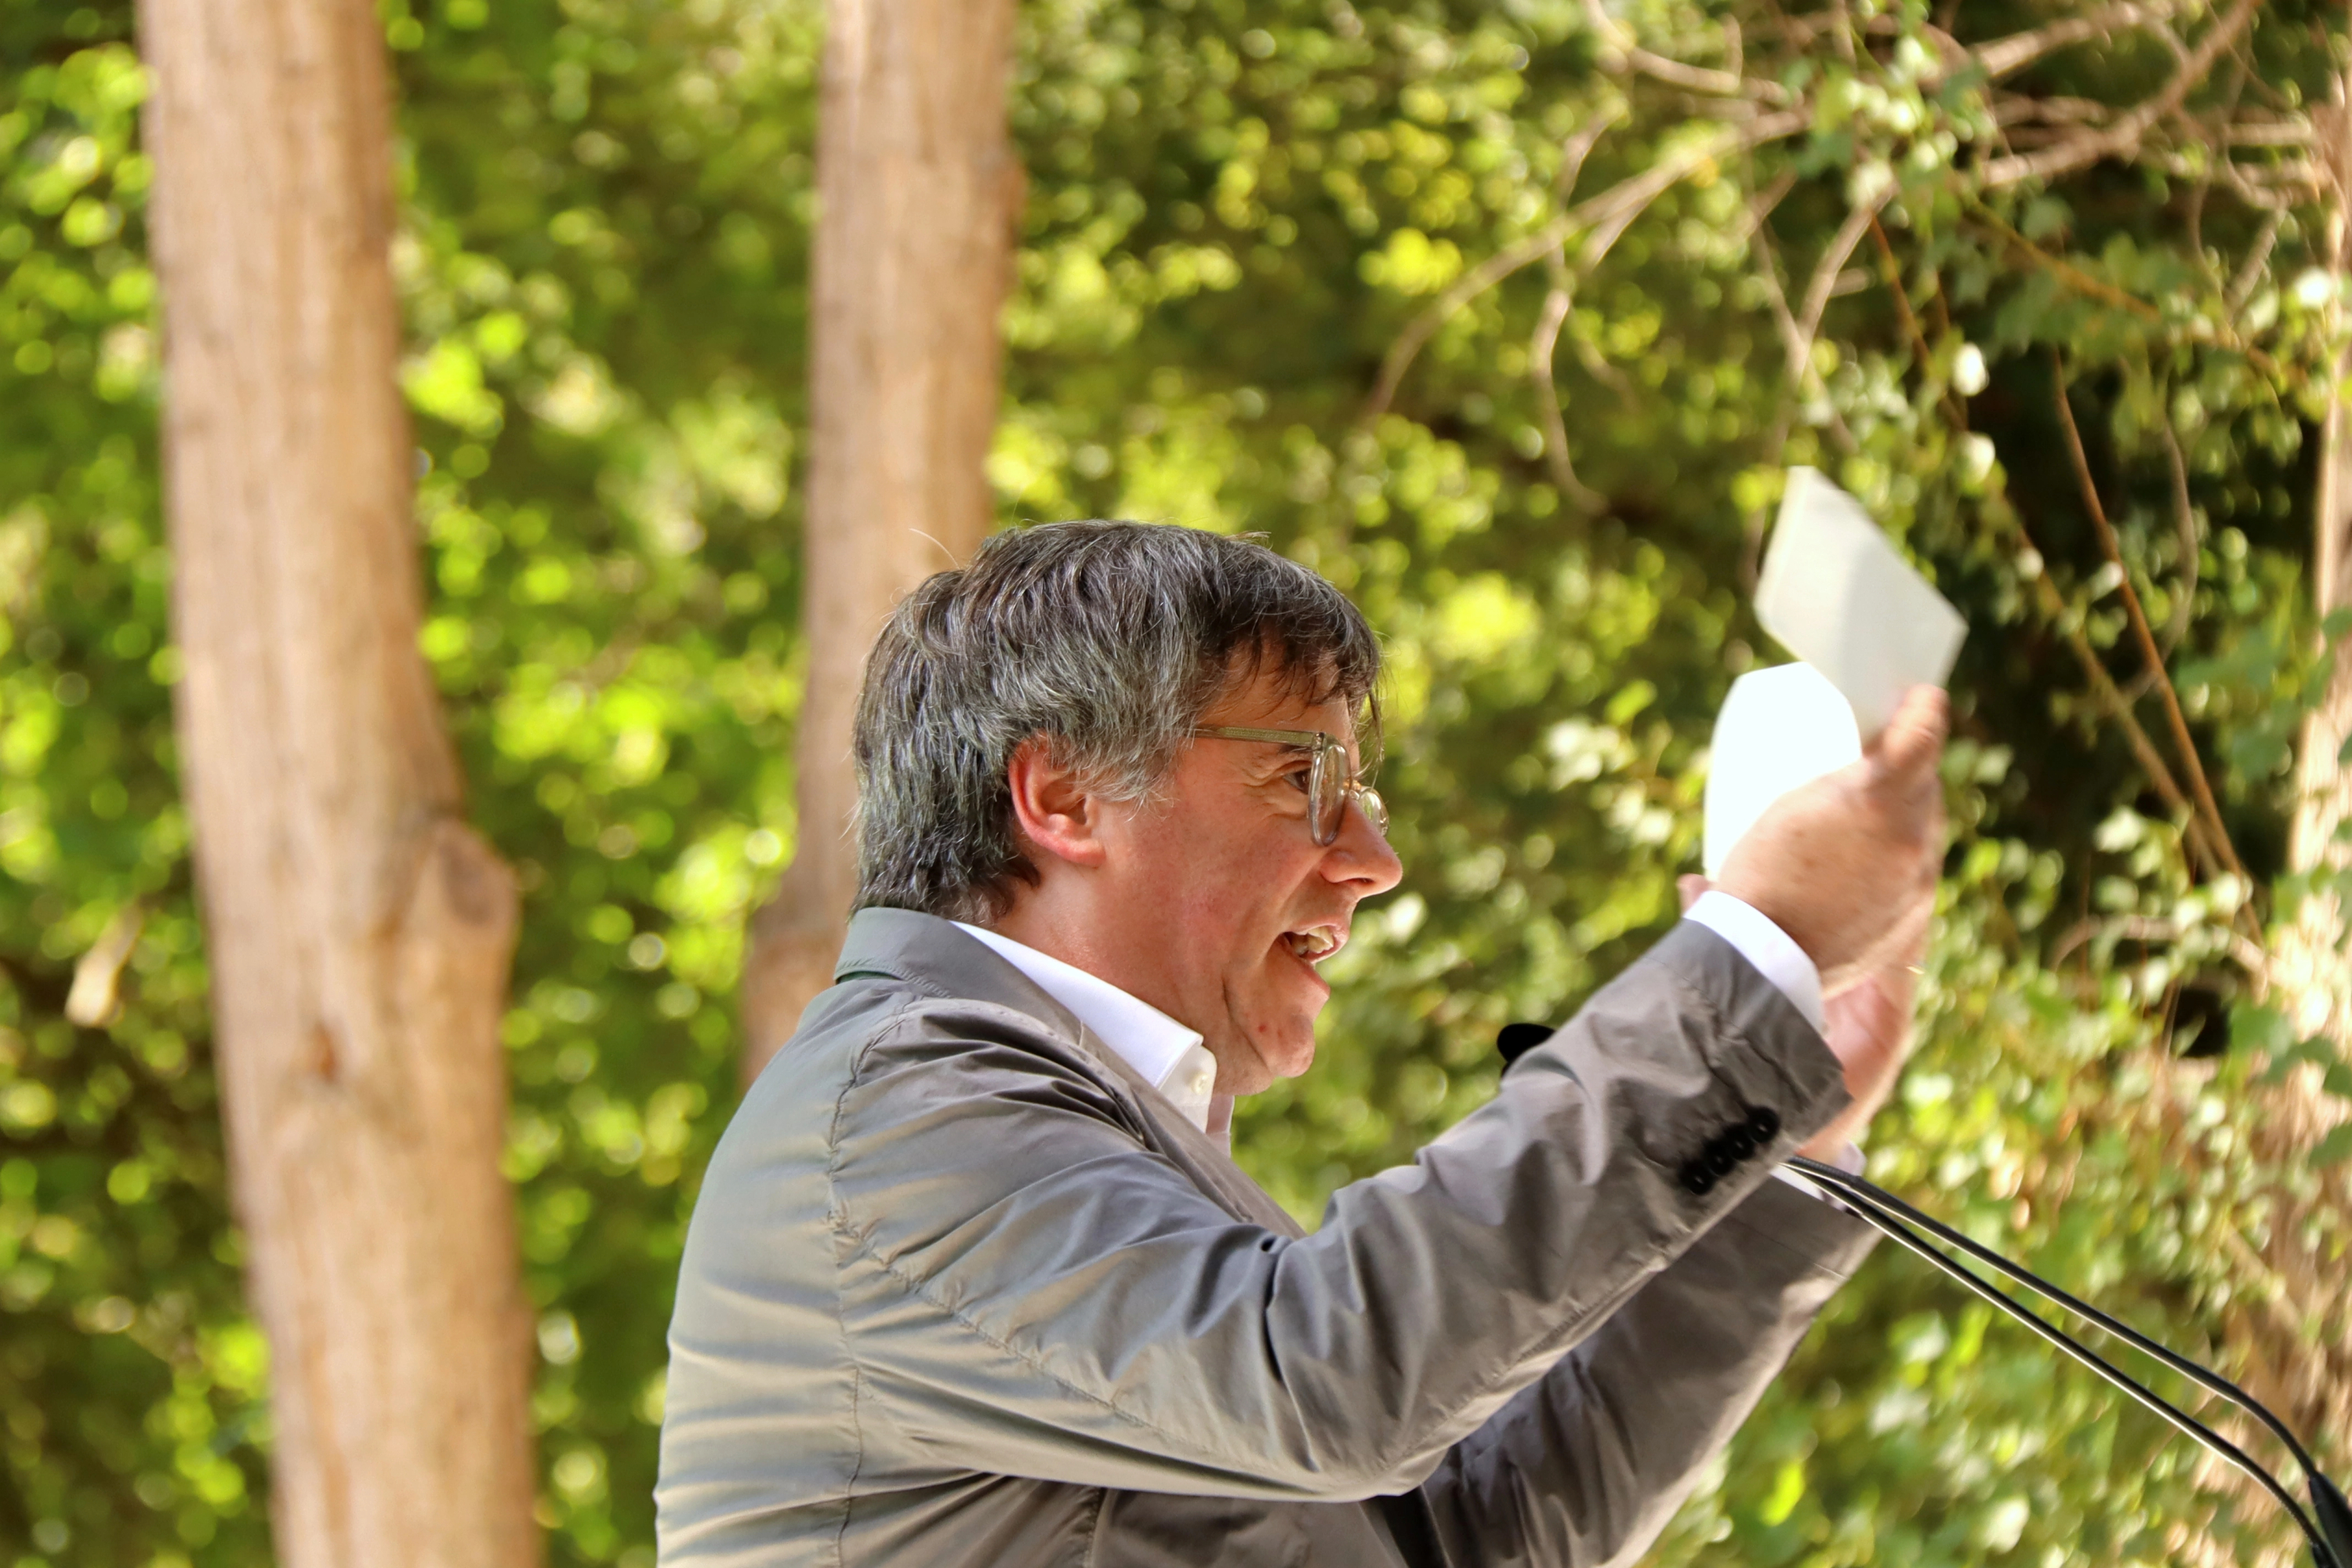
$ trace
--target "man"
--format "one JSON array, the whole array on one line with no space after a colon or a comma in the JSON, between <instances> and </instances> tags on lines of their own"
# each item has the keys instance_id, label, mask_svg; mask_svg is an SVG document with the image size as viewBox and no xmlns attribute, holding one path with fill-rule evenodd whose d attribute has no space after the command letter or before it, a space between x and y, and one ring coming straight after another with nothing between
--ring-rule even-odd
<instances>
[{"instance_id":1,"label":"man","mask_svg":"<svg viewBox=\"0 0 2352 1568\"><path fill-rule=\"evenodd\" d=\"M1345 942L1355 904L1399 880L1377 797L1356 780L1355 721L1378 670L1374 637L1352 605L1317 575L1255 543L1179 529L1084 522L1005 533L902 603L871 654L857 721L862 893L835 977L750 1093L713 1158L688 1235L675 1317L658 1498L662 1557L669 1564L1593 1564L1637 1557L1868 1245L1860 1223L1770 1173L1790 1152L1842 1150L1893 1075L1939 844L1940 693L1916 692L1869 759L1776 807L1682 924L1508 1073L1497 1096L1403 1167L1342 1189L1307 1236L1229 1160L1232 1099L1307 1069L1327 987L1313 966Z\"/></svg>"}]
</instances>

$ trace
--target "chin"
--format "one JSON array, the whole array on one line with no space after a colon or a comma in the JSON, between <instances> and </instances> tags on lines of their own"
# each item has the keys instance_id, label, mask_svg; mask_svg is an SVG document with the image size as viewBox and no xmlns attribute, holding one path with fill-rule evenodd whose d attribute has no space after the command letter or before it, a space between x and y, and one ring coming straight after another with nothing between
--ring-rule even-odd
<instances>
[{"instance_id":1,"label":"chin","mask_svg":"<svg viewBox=\"0 0 2352 1568\"><path fill-rule=\"evenodd\" d=\"M1329 995L1329 987L1310 967L1285 955L1289 973L1276 972L1273 984L1255 987L1255 996L1241 989L1228 994L1244 1004L1228 1016L1265 1075L1264 1080L1240 1092L1257 1093L1276 1079L1302 1076L1311 1066L1316 1051L1315 1024Z\"/></svg>"},{"instance_id":2,"label":"chin","mask_svg":"<svg viewBox=\"0 0 2352 1568\"><path fill-rule=\"evenodd\" d=\"M1274 1077L1280 1079L1297 1079L1304 1076L1313 1065L1314 1049L1310 1047L1275 1068Z\"/></svg>"},{"instance_id":3,"label":"chin","mask_svg":"<svg viewBox=\"0 0 2352 1568\"><path fill-rule=\"evenodd\" d=\"M1233 1089L1235 1093L1245 1096L1263 1092L1278 1079L1300 1077L1311 1067L1316 1049L1311 1019L1302 1027L1295 1023L1273 1025L1262 1035L1243 1019L1234 1018L1234 1032L1244 1049L1239 1059L1248 1064L1250 1069ZM1221 1061L1227 1059L1225 1051L1212 1047Z\"/></svg>"},{"instance_id":4,"label":"chin","mask_svg":"<svg viewBox=\"0 0 2352 1568\"><path fill-rule=\"evenodd\" d=\"M1317 1050L1311 1019L1303 1027L1285 1028L1279 1032L1276 1043L1260 1053L1272 1079L1298 1078L1311 1067Z\"/></svg>"}]
</instances>

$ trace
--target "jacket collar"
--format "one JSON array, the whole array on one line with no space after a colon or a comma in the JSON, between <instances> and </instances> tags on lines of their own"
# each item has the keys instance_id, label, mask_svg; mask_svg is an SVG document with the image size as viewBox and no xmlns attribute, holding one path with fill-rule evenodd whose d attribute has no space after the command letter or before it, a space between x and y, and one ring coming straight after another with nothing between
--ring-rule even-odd
<instances>
[{"instance_id":1,"label":"jacket collar","mask_svg":"<svg viewBox=\"0 0 2352 1568\"><path fill-rule=\"evenodd\" d=\"M1160 1150L1236 1216L1296 1238L1305 1231L1233 1163L1229 1150L1182 1116L1117 1052L1088 1031L1074 1015L990 948L943 919L909 910L870 907L854 914L835 974L835 982L864 974L891 979L938 999L978 1001L1007 1006L1044 1024L1115 1079L1160 1131Z\"/></svg>"},{"instance_id":2,"label":"jacket collar","mask_svg":"<svg viewBox=\"0 0 2352 1568\"><path fill-rule=\"evenodd\" d=\"M889 977L938 998L974 1000L1005 1005L1048 1025L1067 1040L1078 1043L1086 1032L1073 1014L996 952L947 920L917 911L887 908L866 908L853 915L834 977L836 983L862 973Z\"/></svg>"}]
</instances>

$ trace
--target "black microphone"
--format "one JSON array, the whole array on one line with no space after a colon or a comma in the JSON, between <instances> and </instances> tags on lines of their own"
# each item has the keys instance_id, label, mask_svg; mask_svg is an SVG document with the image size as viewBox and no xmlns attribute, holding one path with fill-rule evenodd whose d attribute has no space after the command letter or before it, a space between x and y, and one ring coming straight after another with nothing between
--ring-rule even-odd
<instances>
[{"instance_id":1,"label":"black microphone","mask_svg":"<svg viewBox=\"0 0 2352 1568\"><path fill-rule=\"evenodd\" d=\"M2318 1470L2302 1444L2277 1415L2228 1380L2166 1348L1858 1176L1801 1156L1789 1159L1788 1167L1835 1196L1861 1218L2246 1474L2270 1494L2301 1528L2317 1568L2352 1568L2352 1508L2342 1490ZM2305 1479L2312 1503L2308 1514L2277 1477L2236 1446L2131 1378L2042 1317L1923 1239L1921 1230L2001 1276L2116 1336L2212 1394L2227 1398L2257 1418L2284 1444Z\"/></svg>"}]
</instances>

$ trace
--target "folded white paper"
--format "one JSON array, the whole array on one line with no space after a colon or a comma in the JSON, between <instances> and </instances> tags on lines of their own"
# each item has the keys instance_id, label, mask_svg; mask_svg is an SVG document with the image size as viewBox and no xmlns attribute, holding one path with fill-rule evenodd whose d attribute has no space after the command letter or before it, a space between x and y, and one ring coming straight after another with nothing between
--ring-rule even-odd
<instances>
[{"instance_id":1,"label":"folded white paper","mask_svg":"<svg viewBox=\"0 0 2352 1568\"><path fill-rule=\"evenodd\" d=\"M1763 563L1755 603L1759 621L1769 634L1828 679L1850 701L1864 738L1874 737L1890 720L1905 690L1915 685L1943 685L1966 633L1964 619L1902 556L1857 501L1812 468L1791 468L1772 539Z\"/></svg>"},{"instance_id":2,"label":"folded white paper","mask_svg":"<svg viewBox=\"0 0 2352 1568\"><path fill-rule=\"evenodd\" d=\"M1863 749L1853 710L1843 694L1809 664L1796 663L1748 672L1735 681L1716 722L1705 799L1704 870L1710 880L1718 877L1732 847L1781 795L1859 759Z\"/></svg>"}]
</instances>

